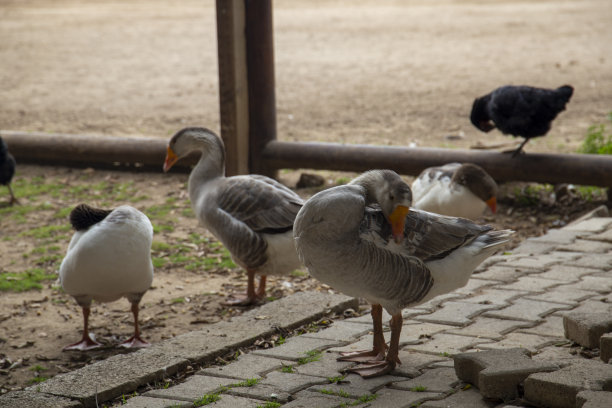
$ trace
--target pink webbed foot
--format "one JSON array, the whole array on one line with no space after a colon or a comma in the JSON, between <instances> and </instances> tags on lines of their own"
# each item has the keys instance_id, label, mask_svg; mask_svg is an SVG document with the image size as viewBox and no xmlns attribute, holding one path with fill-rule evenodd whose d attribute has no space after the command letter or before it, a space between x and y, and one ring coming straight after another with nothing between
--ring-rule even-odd
<instances>
[{"instance_id":1,"label":"pink webbed foot","mask_svg":"<svg viewBox=\"0 0 612 408\"><path fill-rule=\"evenodd\" d=\"M364 363L365 362L379 362L385 359L385 352L379 352L375 350L364 350L362 351L348 352L340 353L340 357L337 358L337 361L347 361Z\"/></svg>"},{"instance_id":2,"label":"pink webbed foot","mask_svg":"<svg viewBox=\"0 0 612 408\"><path fill-rule=\"evenodd\" d=\"M256 296L243 295L235 296L232 295L231 297L225 300L222 304L226 306L247 306L256 305L261 302L262 299L260 297Z\"/></svg>"},{"instance_id":3,"label":"pink webbed foot","mask_svg":"<svg viewBox=\"0 0 612 408\"><path fill-rule=\"evenodd\" d=\"M118 345L125 348L145 348L150 346L150 343L147 342L138 336L133 336Z\"/></svg>"},{"instance_id":4,"label":"pink webbed foot","mask_svg":"<svg viewBox=\"0 0 612 408\"><path fill-rule=\"evenodd\" d=\"M359 375L364 378L370 378L385 375L390 373L395 369L395 364L396 363L384 360L383 361L368 363L370 364L363 364L345 371L355 373Z\"/></svg>"},{"instance_id":5,"label":"pink webbed foot","mask_svg":"<svg viewBox=\"0 0 612 408\"><path fill-rule=\"evenodd\" d=\"M86 351L95 349L99 348L103 345L97 342L88 335L83 337L81 341L67 346L63 348L63 351L69 351L73 350L82 351Z\"/></svg>"}]
</instances>

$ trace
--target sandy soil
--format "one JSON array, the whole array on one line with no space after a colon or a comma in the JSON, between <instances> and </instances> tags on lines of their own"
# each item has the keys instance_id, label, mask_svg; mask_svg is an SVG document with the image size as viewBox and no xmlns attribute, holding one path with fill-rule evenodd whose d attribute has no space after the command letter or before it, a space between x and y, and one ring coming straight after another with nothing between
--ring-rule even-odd
<instances>
[{"instance_id":1,"label":"sandy soil","mask_svg":"<svg viewBox=\"0 0 612 408\"><path fill-rule=\"evenodd\" d=\"M375 0L347 1L275 0L275 24L277 99L279 139L288 140L454 147L510 141L498 133L484 135L471 126L468 117L473 98L506 83L555 87L569 82L576 88L574 97L547 137L529 141L526 151L574 152L589 125L603 121L612 106L612 10L606 0L564 1L386 1L382 7ZM165 138L186 125L219 126L214 1L185 0L175 4L159 0L110 2L99 0L0 0L0 129L112 135L145 135ZM131 184L142 198L132 204L151 213L154 207L171 203L169 214L159 219L173 228L156 233L156 241L167 244L186 243L192 256L222 256L211 250L211 241L192 243L191 234L208 235L195 225L184 190L186 175L142 174L20 166L16 180L65 185L60 195L47 192L20 198L22 208L34 207L23 219L0 208L0 272L22 272L37 266L52 275L68 244L71 231L61 230L46 238L35 238L28 233L41 225L67 226L64 210L83 200L104 206L122 197L109 189L94 190L96 184ZM80 309L49 280L38 290L16 293L0 292L0 393L22 387L36 377L49 377L122 351L112 345L131 334L132 322L127 301L96 305L92 313L92 329L105 345L103 350L86 353L61 353L61 347L78 339L81 327ZM226 294L245 287L240 269L217 266L207 271L187 269L187 263L168 264L156 269L155 287L143 297L141 319L145 338L154 343L241 312L220 306ZM518 230L517 240L564 224L598 203L574 200L550 206L545 200L535 207L517 207L514 185L505 189L499 214L482 220ZM269 295L277 297L305 288L328 290L304 275L271 280ZM293 187L298 173L281 173L282 181ZM156 250L154 256L170 258L172 251ZM344 174L326 174L331 184ZM44 246L48 260L35 251ZM0 187L0 204L6 193Z\"/></svg>"}]
</instances>

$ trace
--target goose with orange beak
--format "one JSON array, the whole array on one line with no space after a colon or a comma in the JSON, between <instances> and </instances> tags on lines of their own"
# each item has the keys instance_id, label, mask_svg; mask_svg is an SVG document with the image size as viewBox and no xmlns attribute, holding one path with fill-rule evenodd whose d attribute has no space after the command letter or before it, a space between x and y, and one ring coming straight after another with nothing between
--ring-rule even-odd
<instances>
[{"instance_id":1,"label":"goose with orange beak","mask_svg":"<svg viewBox=\"0 0 612 408\"><path fill-rule=\"evenodd\" d=\"M339 360L360 362L358 366L350 370L367 378L390 373L398 363L399 341L403 323L401 312L403 308L417 305L466 285L474 269L485 259L499 249L513 232L509 230L495 231L491 226L482 226L463 218L447 217L410 208L412 199L411 189L395 172L388 170L372 170L361 175L348 184L319 192L307 201L297 215L294 227L294 237L298 255L313 277L348 295L366 299L372 306L371 313L373 321L373 349L341 354ZM382 312L384 308L391 316L391 338L388 346L385 342L382 325Z\"/></svg>"},{"instance_id":2,"label":"goose with orange beak","mask_svg":"<svg viewBox=\"0 0 612 408\"><path fill-rule=\"evenodd\" d=\"M416 178L412 185L412 189L414 202L413 207L417 209L449 216L468 218L474 220L482 216L488 207L492 213L496 212L497 203L496 198L498 187L494 179L480 166L470 163L449 163L443 166L427 168Z\"/></svg>"}]
</instances>

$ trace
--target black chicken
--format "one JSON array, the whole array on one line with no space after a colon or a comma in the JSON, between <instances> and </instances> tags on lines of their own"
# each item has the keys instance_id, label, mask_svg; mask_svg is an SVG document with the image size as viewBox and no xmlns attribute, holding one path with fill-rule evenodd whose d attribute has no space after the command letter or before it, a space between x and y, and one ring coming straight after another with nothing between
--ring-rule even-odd
<instances>
[{"instance_id":1,"label":"black chicken","mask_svg":"<svg viewBox=\"0 0 612 408\"><path fill-rule=\"evenodd\" d=\"M512 157L520 153L523 147L529 139L545 135L550 129L552 120L563 110L573 94L573 87L567 85L554 89L545 89L526 86L503 86L486 95L475 99L471 113L471 122L482 131L487 132L496 127L505 134L522 137L525 139L517 149L513 152Z\"/></svg>"},{"instance_id":2,"label":"black chicken","mask_svg":"<svg viewBox=\"0 0 612 408\"><path fill-rule=\"evenodd\" d=\"M16 163L14 158L8 151L7 145L0 136L0 185L6 185L8 188L11 197L10 198L9 204L12 205L18 201L15 197L10 184L12 179L15 172L15 167Z\"/></svg>"}]
</instances>

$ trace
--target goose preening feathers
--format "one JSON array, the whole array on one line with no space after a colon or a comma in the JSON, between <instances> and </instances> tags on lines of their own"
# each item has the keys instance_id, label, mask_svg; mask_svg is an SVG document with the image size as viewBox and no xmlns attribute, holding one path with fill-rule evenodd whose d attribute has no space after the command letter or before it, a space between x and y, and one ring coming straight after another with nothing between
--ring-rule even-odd
<instances>
[{"instance_id":1,"label":"goose preening feathers","mask_svg":"<svg viewBox=\"0 0 612 408\"><path fill-rule=\"evenodd\" d=\"M262 298L265 292L266 275L279 275L286 274L301 266L295 250L292 236L293 222L304 201L296 193L275 180L261 175L245 175L225 177L225 154L224 145L220 137L207 128L187 128L180 131L171 138L163 168L166 172L181 158L194 151L202 152L200 160L190 173L188 188L192 208L201 224L211 232L229 250L235 263L239 265L247 271L248 278L247 295L228 300L225 304L240 305L251 304ZM260 276L260 286L255 291L254 278L256 274Z\"/></svg>"},{"instance_id":2,"label":"goose preening feathers","mask_svg":"<svg viewBox=\"0 0 612 408\"><path fill-rule=\"evenodd\" d=\"M479 217L488 206L494 214L496 210L496 204L497 184L489 174L479 166L469 163L449 163L443 166L427 168L416 178L412 185L413 203L413 208L449 216L468 218L473 220Z\"/></svg>"},{"instance_id":3,"label":"goose preening feathers","mask_svg":"<svg viewBox=\"0 0 612 408\"><path fill-rule=\"evenodd\" d=\"M150 345L141 338L138 323L139 302L151 285L153 277L153 267L151 259L151 251L153 228L149 219L141 212L130 206L121 206L111 210L97 209L81 203L70 212L70 222L75 230L66 255L61 264L59 276L64 291L74 297L83 310L84 324L83 335L81 341L65 347L64 350L87 350L96 348L101 346L89 336L88 321L92 299L101 302L110 302L125 296L131 304L131 308L134 318L134 336L120 344L125 347L145 347Z\"/></svg>"},{"instance_id":4,"label":"goose preening feathers","mask_svg":"<svg viewBox=\"0 0 612 408\"><path fill-rule=\"evenodd\" d=\"M347 185L335 187L316 194L304 204L295 221L294 234L298 254L313 277L350 296L364 298L371 303L374 328L373 351L346 353L341 356L342 360L365 362L366 364L352 370L365 377L381 375L392 371L398 360L399 337L402 327L402 308L419 304L464 286L475 268L502 245L514 231L495 231L489 226L481 226L463 218L448 217L409 208L412 201L411 189L395 172L388 170L374 170L362 174ZM382 308L391 314L391 340L387 351L382 328Z\"/></svg>"},{"instance_id":5,"label":"goose preening feathers","mask_svg":"<svg viewBox=\"0 0 612 408\"><path fill-rule=\"evenodd\" d=\"M15 172L16 163L14 157L10 153L6 144L0 136L0 185L6 185L10 194L9 205L12 205L18 202L12 190L11 186L11 182Z\"/></svg>"},{"instance_id":6,"label":"goose preening feathers","mask_svg":"<svg viewBox=\"0 0 612 408\"><path fill-rule=\"evenodd\" d=\"M545 135L550 129L551 123L560 112L564 110L573 93L573 87L565 85L555 89L546 89L527 86L514 86L507 85L498 88L488 94L475 99L472 108L470 118L473 125L484 132L488 132L496 127L503 133L524 138L520 146L512 152L512 157L518 155L529 139Z\"/></svg>"}]
</instances>

